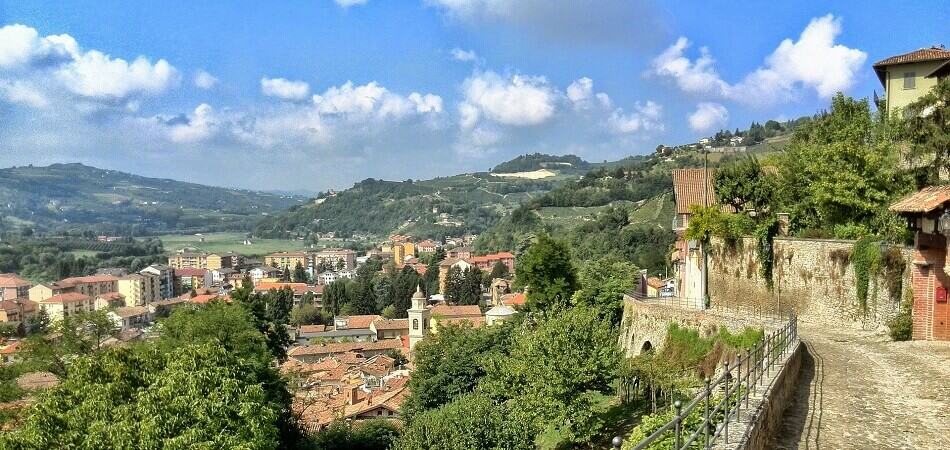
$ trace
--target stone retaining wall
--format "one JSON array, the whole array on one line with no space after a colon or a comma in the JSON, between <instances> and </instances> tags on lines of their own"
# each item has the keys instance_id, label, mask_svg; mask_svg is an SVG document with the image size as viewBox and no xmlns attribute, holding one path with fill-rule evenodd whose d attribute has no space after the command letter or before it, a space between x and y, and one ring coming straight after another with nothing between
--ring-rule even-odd
<instances>
[{"instance_id":1,"label":"stone retaining wall","mask_svg":"<svg viewBox=\"0 0 950 450\"><path fill-rule=\"evenodd\" d=\"M909 283L909 270L905 268L900 289L894 296L882 276L871 279L866 311L857 300L854 268L850 261L855 241L787 238L776 238L774 242L773 288L769 289L761 273L756 241L752 238L745 238L730 246L721 240L712 239L709 256L709 292L712 305L769 312L781 315L794 312L804 321L831 325L870 329L883 328L888 320L899 312L900 302ZM912 249L900 248L906 266L910 267Z\"/></svg>"}]
</instances>

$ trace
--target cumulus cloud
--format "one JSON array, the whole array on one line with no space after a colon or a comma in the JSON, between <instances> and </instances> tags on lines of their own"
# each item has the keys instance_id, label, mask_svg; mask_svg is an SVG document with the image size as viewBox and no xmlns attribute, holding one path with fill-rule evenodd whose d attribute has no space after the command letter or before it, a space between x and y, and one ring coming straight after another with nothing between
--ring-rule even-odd
<instances>
[{"instance_id":1,"label":"cumulus cloud","mask_svg":"<svg viewBox=\"0 0 950 450\"><path fill-rule=\"evenodd\" d=\"M715 69L715 61L705 47L700 48L699 58L692 60L684 54L691 43L683 36L653 60L649 73L673 80L680 89L686 92L705 95L757 105L765 105L795 99L803 89L812 89L819 97L826 98L839 91L845 91L852 86L867 56L865 52L834 43L842 30L841 19L830 15L812 19L802 32L797 41L786 39L766 58L764 65L749 73L739 83L731 84L723 80Z\"/></svg>"},{"instance_id":2,"label":"cumulus cloud","mask_svg":"<svg viewBox=\"0 0 950 450\"><path fill-rule=\"evenodd\" d=\"M272 78L262 77L260 81L261 88L264 95L275 97L285 100L294 101L298 101L306 99L309 95L310 91L310 87L308 83L301 81L294 81L283 78Z\"/></svg>"},{"instance_id":3,"label":"cumulus cloud","mask_svg":"<svg viewBox=\"0 0 950 450\"><path fill-rule=\"evenodd\" d=\"M470 25L500 24L524 31L541 39L565 43L621 45L642 48L648 48L664 35L665 28L652 0L424 0L428 4L442 11L450 18Z\"/></svg>"},{"instance_id":4,"label":"cumulus cloud","mask_svg":"<svg viewBox=\"0 0 950 450\"><path fill-rule=\"evenodd\" d=\"M575 108L582 109L589 109L596 103L604 107L611 107L611 102L609 96L605 93L595 93L593 87L593 80L587 77L582 77L567 87L566 93L569 100L574 104Z\"/></svg>"},{"instance_id":5,"label":"cumulus cloud","mask_svg":"<svg viewBox=\"0 0 950 450\"><path fill-rule=\"evenodd\" d=\"M472 62L478 60L478 56L474 51L470 50L465 50L458 48L453 48L450 52L453 59L457 61L464 62Z\"/></svg>"},{"instance_id":6,"label":"cumulus cloud","mask_svg":"<svg viewBox=\"0 0 950 450\"><path fill-rule=\"evenodd\" d=\"M644 103L636 103L632 112L626 113L621 109L616 109L609 118L608 123L612 131L619 134L628 134L647 131L662 131L664 127L661 121L662 111L662 107L658 104L652 101L648 101Z\"/></svg>"},{"instance_id":7,"label":"cumulus cloud","mask_svg":"<svg viewBox=\"0 0 950 450\"><path fill-rule=\"evenodd\" d=\"M727 109L721 104L710 102L702 102L697 105L697 109L688 116L689 125L692 130L698 132L705 132L725 126L728 122L729 115Z\"/></svg>"},{"instance_id":8,"label":"cumulus cloud","mask_svg":"<svg viewBox=\"0 0 950 450\"><path fill-rule=\"evenodd\" d=\"M219 81L218 79L208 72L204 70L199 70L195 73L193 81L195 86L202 89L210 89L214 87Z\"/></svg>"},{"instance_id":9,"label":"cumulus cloud","mask_svg":"<svg viewBox=\"0 0 950 450\"><path fill-rule=\"evenodd\" d=\"M133 98L160 94L179 82L178 71L163 58L154 62L141 55L130 62L120 58L115 58L98 50L82 50L74 38L66 34L41 37L35 29L24 25L14 24L0 28L0 82L3 100L38 108L47 107L53 100L71 97L87 102L76 106L92 111L98 109L96 102L106 106L125 103L133 108L137 103Z\"/></svg>"},{"instance_id":10,"label":"cumulus cloud","mask_svg":"<svg viewBox=\"0 0 950 450\"><path fill-rule=\"evenodd\" d=\"M464 99L459 107L463 128L471 128L481 117L503 125L520 126L528 126L541 124L552 117L556 110L557 94L544 77L529 77L518 75L505 78L493 72L489 71L472 75L464 81L462 88Z\"/></svg>"}]
</instances>

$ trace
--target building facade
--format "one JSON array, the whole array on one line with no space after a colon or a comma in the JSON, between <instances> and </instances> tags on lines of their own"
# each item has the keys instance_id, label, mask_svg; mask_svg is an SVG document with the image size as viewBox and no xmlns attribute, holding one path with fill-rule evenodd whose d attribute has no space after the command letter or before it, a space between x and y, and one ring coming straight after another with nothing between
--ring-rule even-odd
<instances>
[{"instance_id":1,"label":"building facade","mask_svg":"<svg viewBox=\"0 0 950 450\"><path fill-rule=\"evenodd\" d=\"M893 113L902 113L906 107L928 93L942 79L950 76L950 52L941 46L934 46L887 58L874 64L873 67L885 91L885 99L888 110Z\"/></svg>"}]
</instances>

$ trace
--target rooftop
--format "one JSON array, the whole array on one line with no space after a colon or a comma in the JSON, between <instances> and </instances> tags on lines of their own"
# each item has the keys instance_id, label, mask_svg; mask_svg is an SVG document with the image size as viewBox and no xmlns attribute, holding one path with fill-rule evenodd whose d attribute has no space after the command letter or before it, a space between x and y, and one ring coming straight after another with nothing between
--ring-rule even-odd
<instances>
[{"instance_id":1,"label":"rooftop","mask_svg":"<svg viewBox=\"0 0 950 450\"><path fill-rule=\"evenodd\" d=\"M950 186L929 186L906 196L896 202L889 207L891 211L899 213L928 213L939 208L950 200Z\"/></svg>"},{"instance_id":2,"label":"rooftop","mask_svg":"<svg viewBox=\"0 0 950 450\"><path fill-rule=\"evenodd\" d=\"M923 48L899 55L886 58L875 63L873 67L882 85L885 84L886 67L895 65L933 61L940 61L945 60L950 61L950 52L942 46L931 46L933 47ZM933 76L932 72L931 74L925 74L925 76Z\"/></svg>"},{"instance_id":3,"label":"rooftop","mask_svg":"<svg viewBox=\"0 0 950 450\"><path fill-rule=\"evenodd\" d=\"M85 301L91 299L90 297L80 293L76 292L70 292L68 293L54 295L44 300L42 300L38 303L49 304L59 304L76 302Z\"/></svg>"}]
</instances>

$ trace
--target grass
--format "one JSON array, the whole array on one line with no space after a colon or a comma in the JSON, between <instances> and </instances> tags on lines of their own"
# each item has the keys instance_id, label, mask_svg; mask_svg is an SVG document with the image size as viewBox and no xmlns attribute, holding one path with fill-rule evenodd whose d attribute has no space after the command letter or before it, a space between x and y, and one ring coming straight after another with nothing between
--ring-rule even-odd
<instances>
[{"instance_id":1,"label":"grass","mask_svg":"<svg viewBox=\"0 0 950 450\"><path fill-rule=\"evenodd\" d=\"M631 224L643 224L654 225L663 229L669 229L671 225L671 219L674 215L675 209L675 205L673 201L673 197L671 193L665 193L647 200L639 207L631 211L629 215Z\"/></svg>"},{"instance_id":2,"label":"grass","mask_svg":"<svg viewBox=\"0 0 950 450\"><path fill-rule=\"evenodd\" d=\"M68 252L77 258L84 257L94 257L99 253L98 251L88 250L75 250Z\"/></svg>"},{"instance_id":3,"label":"grass","mask_svg":"<svg viewBox=\"0 0 950 450\"><path fill-rule=\"evenodd\" d=\"M162 242L167 251L172 252L185 248L194 248L202 251L218 253L233 252L247 256L261 255L283 251L297 251L309 248L309 242L300 240L264 239L251 238L252 245L242 245L247 234L238 232L219 232L215 233L205 233L199 236L194 234L184 235L165 235L157 236Z\"/></svg>"}]
</instances>

